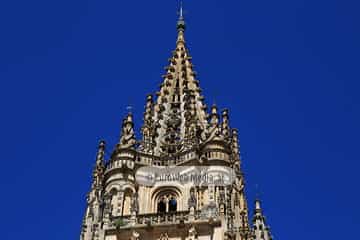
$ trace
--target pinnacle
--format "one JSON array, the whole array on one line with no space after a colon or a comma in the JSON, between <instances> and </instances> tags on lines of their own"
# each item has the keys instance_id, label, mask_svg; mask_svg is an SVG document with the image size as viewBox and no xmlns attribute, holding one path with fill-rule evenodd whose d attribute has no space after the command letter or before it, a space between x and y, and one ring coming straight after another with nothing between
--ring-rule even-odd
<instances>
[{"instance_id":1,"label":"pinnacle","mask_svg":"<svg viewBox=\"0 0 360 240\"><path fill-rule=\"evenodd\" d=\"M104 140L100 140L99 143L99 149L103 149L105 146L106 142Z\"/></svg>"}]
</instances>

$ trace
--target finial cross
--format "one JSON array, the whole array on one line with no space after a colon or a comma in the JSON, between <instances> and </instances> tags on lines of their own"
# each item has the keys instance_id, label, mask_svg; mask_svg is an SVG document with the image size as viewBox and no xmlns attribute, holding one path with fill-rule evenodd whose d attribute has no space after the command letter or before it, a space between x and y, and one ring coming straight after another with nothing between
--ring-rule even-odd
<instances>
[{"instance_id":1,"label":"finial cross","mask_svg":"<svg viewBox=\"0 0 360 240\"><path fill-rule=\"evenodd\" d=\"M178 12L180 20L181 19L183 18L185 13L186 13L183 9L183 2L184 1L180 0L180 1L179 5L180 3L180 8Z\"/></svg>"}]
</instances>

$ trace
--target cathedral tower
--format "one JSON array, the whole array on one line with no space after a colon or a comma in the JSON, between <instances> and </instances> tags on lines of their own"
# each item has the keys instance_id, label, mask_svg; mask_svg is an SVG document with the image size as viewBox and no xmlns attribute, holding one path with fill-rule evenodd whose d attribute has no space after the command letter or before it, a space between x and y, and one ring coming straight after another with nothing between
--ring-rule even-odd
<instances>
[{"instance_id":1,"label":"cathedral tower","mask_svg":"<svg viewBox=\"0 0 360 240\"><path fill-rule=\"evenodd\" d=\"M231 127L229 109L219 111L216 105L207 108L185 39L186 26L181 7L177 27L177 35L176 46L165 72L161 86L156 95L148 94L146 101L140 140L135 137L133 117L131 113L124 117L119 141L109 159L105 159L105 141L99 143L93 175L93 181L87 199L87 204L79 240L203 240L207 239L250 240L272 240L269 228L266 224L260 205L260 201L256 199L253 223L249 222L248 209L244 188L245 184L241 168L238 130ZM202 174L203 172L222 173L226 180L210 181L206 178L196 181L192 178L185 180L179 177L194 172ZM169 173L164 180L163 173Z\"/></svg>"}]
</instances>

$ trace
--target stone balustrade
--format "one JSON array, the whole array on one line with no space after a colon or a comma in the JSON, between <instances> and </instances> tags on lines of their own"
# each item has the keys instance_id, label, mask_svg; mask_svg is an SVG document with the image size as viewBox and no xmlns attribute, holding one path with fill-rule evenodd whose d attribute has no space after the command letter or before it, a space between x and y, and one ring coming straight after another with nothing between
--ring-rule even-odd
<instances>
[{"instance_id":1,"label":"stone balustrade","mask_svg":"<svg viewBox=\"0 0 360 240\"><path fill-rule=\"evenodd\" d=\"M204 218L204 215L199 211L195 211L192 216L189 211L179 211L175 212L165 213L160 214L156 213L146 214L141 214L136 216L129 216L131 215L119 217L112 219L109 229L123 229L131 227L149 227L159 225L166 225L185 224L192 223L197 221L202 222L209 221L210 218ZM218 220L215 216L212 220L216 222Z\"/></svg>"},{"instance_id":2,"label":"stone balustrade","mask_svg":"<svg viewBox=\"0 0 360 240\"><path fill-rule=\"evenodd\" d=\"M123 154L112 161L108 162L106 166L106 172L112 171L112 170L120 168L135 169L135 164L139 165L148 166L153 166L180 165L184 164L189 161L197 159L200 157L197 153L193 151L188 151L190 152L185 152L179 155L166 158L162 158L145 154L140 154L131 157L128 153ZM215 160L219 161L230 162L230 154L222 149L207 149L204 155L208 161L213 161Z\"/></svg>"}]
</instances>

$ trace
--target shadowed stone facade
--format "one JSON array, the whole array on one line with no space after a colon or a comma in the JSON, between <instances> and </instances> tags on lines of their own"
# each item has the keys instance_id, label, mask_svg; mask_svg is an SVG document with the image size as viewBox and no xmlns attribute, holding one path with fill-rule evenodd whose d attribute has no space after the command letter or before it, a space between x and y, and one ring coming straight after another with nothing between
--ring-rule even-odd
<instances>
[{"instance_id":1,"label":"shadowed stone facade","mask_svg":"<svg viewBox=\"0 0 360 240\"><path fill-rule=\"evenodd\" d=\"M120 139L109 159L105 159L105 142L101 141L98 148L91 189L87 197L87 204L79 240L211 240L233 239L240 240L268 240L272 239L260 206L260 201L256 200L253 222L249 223L248 209L244 189L244 179L240 165L240 149L238 141L238 131L230 126L229 110L218 111L215 105L211 106L209 112L204 100L184 37L185 22L181 11L177 26L178 35L175 48L170 59L159 90L155 95L148 95L146 99L143 125L141 129L141 139L136 139L132 113L128 114L123 121ZM178 166L224 166L232 169L236 176L230 185L223 185L210 184L206 185L176 182L156 182L151 186L140 185L136 180L136 173L141 167L170 167Z\"/></svg>"}]
</instances>

